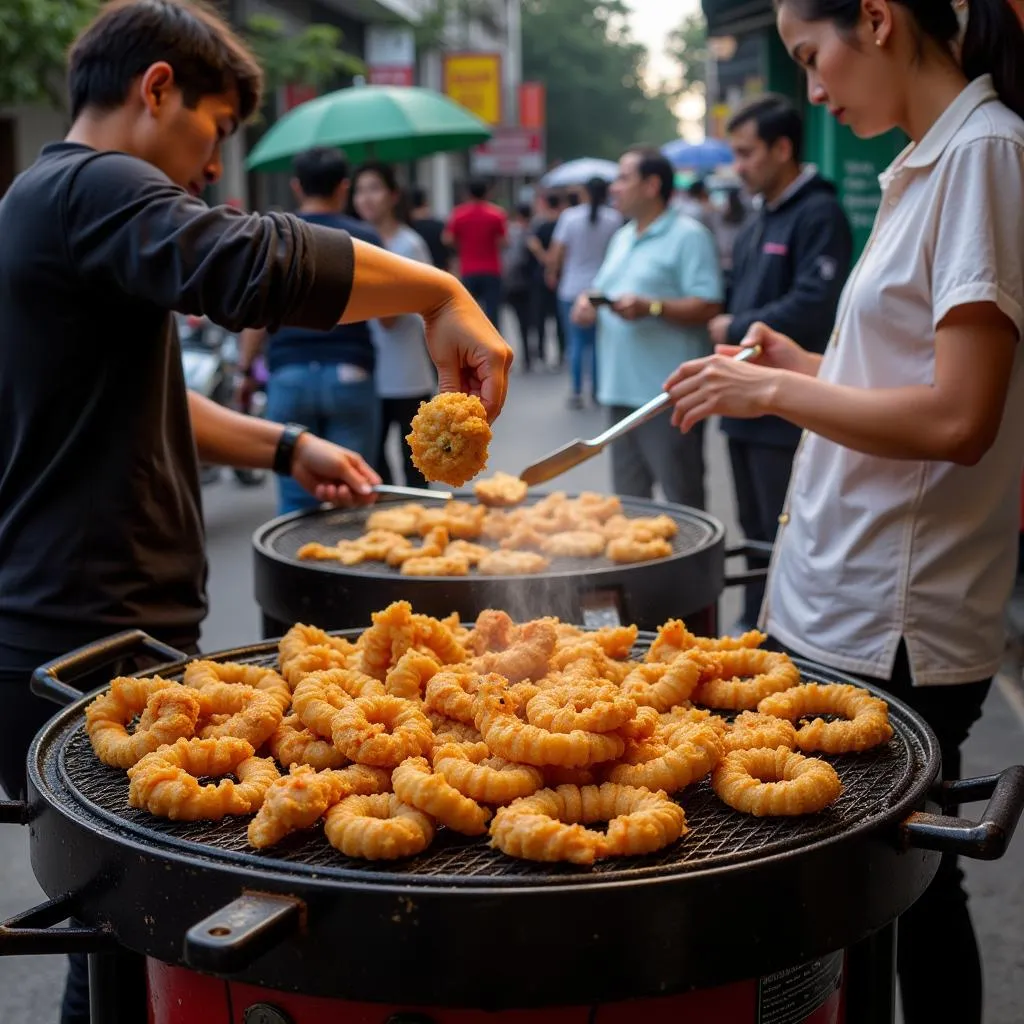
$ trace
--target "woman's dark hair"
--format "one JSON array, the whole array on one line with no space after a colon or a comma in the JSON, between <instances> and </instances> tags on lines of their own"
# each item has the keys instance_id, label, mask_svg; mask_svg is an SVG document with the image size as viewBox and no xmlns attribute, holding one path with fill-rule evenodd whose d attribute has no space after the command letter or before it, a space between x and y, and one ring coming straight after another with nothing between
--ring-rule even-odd
<instances>
[{"instance_id":1,"label":"woman's dark hair","mask_svg":"<svg viewBox=\"0 0 1024 1024\"><path fill-rule=\"evenodd\" d=\"M1024 28L1008 0L969 0L967 26L961 49L960 64L970 81L989 73L1002 102L1024 118ZM945 46L952 46L959 37L960 27L956 10L950 0L895 0L909 11L922 34ZM789 5L803 20L814 21L831 20L841 30L853 30L861 15L861 0L775 0L776 6Z\"/></svg>"},{"instance_id":2,"label":"woman's dark hair","mask_svg":"<svg viewBox=\"0 0 1024 1024\"><path fill-rule=\"evenodd\" d=\"M593 177L587 181L586 186L590 201L589 221L591 225L596 224L600 208L606 204L609 188L608 184L603 178Z\"/></svg>"},{"instance_id":3,"label":"woman's dark hair","mask_svg":"<svg viewBox=\"0 0 1024 1024\"><path fill-rule=\"evenodd\" d=\"M747 213L747 209L743 202L742 198L738 189L729 189L727 193L727 204L726 209L723 215L723 220L727 223L735 225L740 224L746 219Z\"/></svg>"},{"instance_id":4,"label":"woman's dark hair","mask_svg":"<svg viewBox=\"0 0 1024 1024\"><path fill-rule=\"evenodd\" d=\"M245 44L212 9L189 0L111 0L81 33L70 50L68 84L72 120L89 107L106 113L124 104L133 81L154 64L165 61L173 68L176 82L187 106L193 109L204 96L221 94L233 87L238 91L242 121L248 120L260 105L263 83L262 70Z\"/></svg>"},{"instance_id":5,"label":"woman's dark hair","mask_svg":"<svg viewBox=\"0 0 1024 1024\"><path fill-rule=\"evenodd\" d=\"M401 223L409 224L409 211L408 198L399 183L393 166L384 162L368 161L360 165L353 174L351 192L352 199L350 203L354 210L354 198L360 178L366 174L373 174L380 178L387 190L397 197L393 212L396 219Z\"/></svg>"}]
</instances>

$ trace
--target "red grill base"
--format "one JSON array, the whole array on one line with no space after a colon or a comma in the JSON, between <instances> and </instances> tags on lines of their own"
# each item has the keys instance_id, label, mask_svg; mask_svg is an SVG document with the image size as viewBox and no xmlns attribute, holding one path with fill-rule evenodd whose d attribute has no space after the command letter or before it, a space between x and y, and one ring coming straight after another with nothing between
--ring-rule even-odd
<instances>
[{"instance_id":1,"label":"red grill base","mask_svg":"<svg viewBox=\"0 0 1024 1024\"><path fill-rule=\"evenodd\" d=\"M841 953L761 979L669 997L594 1007L575 1007L497 1012L429 1007L414 1008L322 999L232 983L152 960L147 961L150 1024L459 1024L679 1024L683 1021L712 1021L716 1024L846 1024L846 955ZM496 985L511 983L496 973ZM339 954L339 970L345 969Z\"/></svg>"}]
</instances>

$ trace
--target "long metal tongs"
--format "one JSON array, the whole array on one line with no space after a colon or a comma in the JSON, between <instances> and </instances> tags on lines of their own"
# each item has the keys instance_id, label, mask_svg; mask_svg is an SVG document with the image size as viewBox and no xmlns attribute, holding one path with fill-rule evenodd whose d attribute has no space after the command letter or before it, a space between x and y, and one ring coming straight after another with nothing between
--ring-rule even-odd
<instances>
[{"instance_id":1,"label":"long metal tongs","mask_svg":"<svg viewBox=\"0 0 1024 1024\"><path fill-rule=\"evenodd\" d=\"M577 439L557 449L524 470L519 478L531 486L549 481L599 454L610 444L632 430L668 409L671 403L669 393L662 393L594 438L587 440ZM763 350L756 345L741 350L732 359L742 362L756 358Z\"/></svg>"}]
</instances>

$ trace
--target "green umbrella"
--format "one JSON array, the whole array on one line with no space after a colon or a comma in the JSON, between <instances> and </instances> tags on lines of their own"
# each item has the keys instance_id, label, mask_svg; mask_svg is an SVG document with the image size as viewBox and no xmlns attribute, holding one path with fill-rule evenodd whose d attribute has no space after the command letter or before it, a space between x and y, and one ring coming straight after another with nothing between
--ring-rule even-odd
<instances>
[{"instance_id":1,"label":"green umbrella","mask_svg":"<svg viewBox=\"0 0 1024 1024\"><path fill-rule=\"evenodd\" d=\"M391 162L410 161L436 153L466 149L490 139L492 133L486 124L441 94L427 89L414 87L356 86L331 93L303 104L288 113L270 128L248 157L247 169L262 171L288 171L296 155L312 147L323 146L342 148L350 160L357 162L373 159Z\"/></svg>"}]
</instances>

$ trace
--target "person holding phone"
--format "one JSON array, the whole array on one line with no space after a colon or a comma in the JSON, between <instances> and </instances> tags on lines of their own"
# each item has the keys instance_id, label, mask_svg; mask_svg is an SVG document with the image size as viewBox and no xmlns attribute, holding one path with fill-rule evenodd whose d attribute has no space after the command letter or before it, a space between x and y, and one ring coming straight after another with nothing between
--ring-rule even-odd
<instances>
[{"instance_id":1,"label":"person holding phone","mask_svg":"<svg viewBox=\"0 0 1024 1024\"><path fill-rule=\"evenodd\" d=\"M762 346L761 358L740 365L727 357L738 349L725 345L712 357L680 366L666 383L675 405L672 421L686 433L710 416L781 416L804 430L779 529L760 623L775 641L803 656L873 681L920 712L938 736L944 779L959 778L961 749L1004 656L1004 609L1013 587L1019 525L1020 474L1024 453L1024 242L1019 231L1024 185L1024 32L1007 0L975 0L955 6L942 0L776 0L778 30L793 59L806 71L809 98L865 139L900 127L912 142L882 176L882 197L872 236L840 299L835 328L823 357L762 324L753 325L742 344ZM981 964L956 857L946 855L928 892L900 919L897 959L906 1024L981 1024Z\"/></svg>"}]
</instances>

